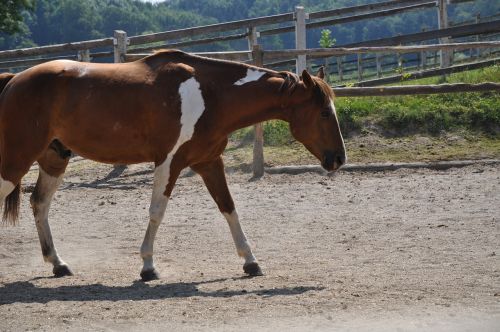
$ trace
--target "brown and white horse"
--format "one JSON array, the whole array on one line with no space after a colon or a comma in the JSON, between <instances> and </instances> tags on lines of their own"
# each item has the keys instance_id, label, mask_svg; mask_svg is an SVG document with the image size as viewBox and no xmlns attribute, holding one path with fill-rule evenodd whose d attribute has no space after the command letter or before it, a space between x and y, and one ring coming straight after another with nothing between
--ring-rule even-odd
<instances>
[{"instance_id":1,"label":"brown and white horse","mask_svg":"<svg viewBox=\"0 0 500 332\"><path fill-rule=\"evenodd\" d=\"M248 275L258 275L262 273L241 226L226 182L221 155L225 148L228 134L237 129L270 119L280 119L289 122L292 135L321 161L322 166L329 171L337 170L346 160L345 149L334 106L332 89L320 78L312 76L304 71L301 79L289 72L278 72L234 62L215 60L191 55L175 50L164 50L135 62L122 64L97 64L58 60L36 66L16 75L6 86L0 98L0 200L5 200L4 217L14 224L18 215L20 181L35 161L39 163L39 175L31 200L33 211L44 259L53 264L53 273L57 276L72 275L71 271L58 254L54 246L48 221L48 211L54 193L61 182L69 159L69 150L89 159L110 164L155 163L153 192L149 211L150 219L141 249L143 264L141 276L145 281L159 278L153 260L153 243L175 183L182 169L190 167L202 177L210 193L227 221L239 255L246 259L243 268Z\"/></svg>"}]
</instances>

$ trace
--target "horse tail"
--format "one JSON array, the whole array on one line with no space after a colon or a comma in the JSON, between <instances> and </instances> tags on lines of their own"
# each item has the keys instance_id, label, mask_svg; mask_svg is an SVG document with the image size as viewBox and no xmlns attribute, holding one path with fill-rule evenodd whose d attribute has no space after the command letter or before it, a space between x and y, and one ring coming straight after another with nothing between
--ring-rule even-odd
<instances>
[{"instance_id":1,"label":"horse tail","mask_svg":"<svg viewBox=\"0 0 500 332\"><path fill-rule=\"evenodd\" d=\"M10 194L6 197L4 202L3 221L12 225L16 225L18 220L20 203L20 184L18 184ZM0 95L3 90L7 84L15 75L11 73L2 73L0 76Z\"/></svg>"},{"instance_id":2,"label":"horse tail","mask_svg":"<svg viewBox=\"0 0 500 332\"><path fill-rule=\"evenodd\" d=\"M16 225L18 220L20 204L20 184L18 184L10 194L6 196L4 203L3 220L6 224Z\"/></svg>"}]
</instances>

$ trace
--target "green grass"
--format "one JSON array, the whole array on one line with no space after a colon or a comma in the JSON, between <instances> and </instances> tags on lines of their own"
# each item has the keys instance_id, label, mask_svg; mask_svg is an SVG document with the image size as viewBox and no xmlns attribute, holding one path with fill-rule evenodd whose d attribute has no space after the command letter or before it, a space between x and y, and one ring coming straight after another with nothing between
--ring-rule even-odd
<instances>
[{"instance_id":1,"label":"green grass","mask_svg":"<svg viewBox=\"0 0 500 332\"><path fill-rule=\"evenodd\" d=\"M485 132L491 134L498 133L500 126L500 95L496 92L486 92L482 93L461 93L413 96L338 98L336 102L342 129L346 133L361 131L368 122L381 128L392 135L405 135L419 133L435 135L443 131L463 129ZM418 84L465 83L496 82L500 81L500 66L493 66L482 69L454 74L444 77L429 78L408 82L401 82L401 84Z\"/></svg>"}]
</instances>

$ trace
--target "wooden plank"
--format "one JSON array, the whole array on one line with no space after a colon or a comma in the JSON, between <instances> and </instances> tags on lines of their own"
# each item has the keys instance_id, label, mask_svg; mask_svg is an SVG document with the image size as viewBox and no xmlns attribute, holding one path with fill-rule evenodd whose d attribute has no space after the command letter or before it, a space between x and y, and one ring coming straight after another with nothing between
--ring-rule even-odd
<instances>
[{"instance_id":1,"label":"wooden plank","mask_svg":"<svg viewBox=\"0 0 500 332\"><path fill-rule=\"evenodd\" d=\"M5 69L20 68L29 67L46 62L56 60L62 60L60 59L69 60L77 60L77 56L73 55L68 55L70 56L63 56L46 58L30 59L23 60L5 61L0 62L0 69Z\"/></svg>"},{"instance_id":2,"label":"wooden plank","mask_svg":"<svg viewBox=\"0 0 500 332\"><path fill-rule=\"evenodd\" d=\"M405 44L446 37L457 38L472 35L493 33L500 32L500 20L495 20L495 21L452 27L440 30L439 29L392 37L373 40L340 45L342 47L350 47L377 46L384 46Z\"/></svg>"},{"instance_id":3,"label":"wooden plank","mask_svg":"<svg viewBox=\"0 0 500 332\"><path fill-rule=\"evenodd\" d=\"M381 163L359 164L347 164L338 170L342 172L369 172L392 171L400 169L425 169L444 170L452 168L457 168L475 165L496 165L500 164L500 159L481 159L479 160L468 160L448 161L426 162L398 163ZM309 173L327 174L327 171L318 165L300 165L298 166L282 166L268 167L264 170L269 174L284 174L295 175Z\"/></svg>"},{"instance_id":4,"label":"wooden plank","mask_svg":"<svg viewBox=\"0 0 500 332\"><path fill-rule=\"evenodd\" d=\"M208 44L219 42L229 41L242 39L248 37L248 33L242 33L238 34L234 34L226 36L217 37L200 39L171 43L167 43L160 45L149 46L145 47L141 47L128 50L129 53L140 53L155 50L166 48L177 48L193 46Z\"/></svg>"},{"instance_id":5,"label":"wooden plank","mask_svg":"<svg viewBox=\"0 0 500 332\"><path fill-rule=\"evenodd\" d=\"M119 30L115 30L114 33L114 62L117 63L121 63L125 62L125 58L127 51L127 35L125 31Z\"/></svg>"},{"instance_id":6,"label":"wooden plank","mask_svg":"<svg viewBox=\"0 0 500 332\"><path fill-rule=\"evenodd\" d=\"M417 1L418 3L411 6L401 7L380 11L375 12L344 17L316 22L307 23L306 26L307 29L311 29L326 26L349 23L358 21L362 20L388 16L407 11L417 10L418 9L435 7L437 2L433 1L425 0L427 1ZM260 31L260 35L273 35L286 33L295 31L293 26L289 26L287 27L283 27L271 29L264 30ZM309 14L309 18L312 19L311 14Z\"/></svg>"},{"instance_id":7,"label":"wooden plank","mask_svg":"<svg viewBox=\"0 0 500 332\"><path fill-rule=\"evenodd\" d=\"M429 2L429 0L393 0L391 1L379 2L355 6L345 7L336 9L313 12L309 14L309 18L313 20L318 19L329 17L344 15L348 14L351 15L378 10L390 9L395 7L416 5L424 3Z\"/></svg>"},{"instance_id":8,"label":"wooden plank","mask_svg":"<svg viewBox=\"0 0 500 332\"><path fill-rule=\"evenodd\" d=\"M408 95L425 94L455 93L464 92L500 91L500 83L496 83L488 82L489 83L471 84L463 83L431 85L419 85L397 86L365 87L349 87L337 88L333 87L334 92L337 97L345 97L382 96Z\"/></svg>"},{"instance_id":9,"label":"wooden plank","mask_svg":"<svg viewBox=\"0 0 500 332\"><path fill-rule=\"evenodd\" d=\"M113 45L113 38L105 38L103 39L86 41L52 45L30 48L0 51L0 59L14 58L21 57L32 56L45 55L54 53L58 53L83 50L88 49L103 47L108 47Z\"/></svg>"},{"instance_id":10,"label":"wooden plank","mask_svg":"<svg viewBox=\"0 0 500 332\"><path fill-rule=\"evenodd\" d=\"M77 60L81 62L89 62L91 61L90 52L88 49L86 50L82 50L78 51L77 56Z\"/></svg>"},{"instance_id":11,"label":"wooden plank","mask_svg":"<svg viewBox=\"0 0 500 332\"><path fill-rule=\"evenodd\" d=\"M495 59L478 62L456 65L445 68L431 69L410 73L405 73L404 77L401 75L396 75L380 78L358 82L354 83L355 86L364 87L380 85L400 82L403 80L409 80L418 79L442 75L460 72L482 68L494 65L500 62L500 57Z\"/></svg>"},{"instance_id":12,"label":"wooden plank","mask_svg":"<svg viewBox=\"0 0 500 332\"><path fill-rule=\"evenodd\" d=\"M438 17L438 29L444 29L448 28L448 23L447 2L448 0L438 0L438 5L437 9ZM449 67L451 63L451 53L447 51L442 49L440 52L440 64L442 68ZM445 44L449 43L449 37L443 37L439 39L439 44Z\"/></svg>"},{"instance_id":13,"label":"wooden plank","mask_svg":"<svg viewBox=\"0 0 500 332\"><path fill-rule=\"evenodd\" d=\"M376 74L378 78L380 78L382 73L381 55L382 54L378 53L376 55Z\"/></svg>"},{"instance_id":14,"label":"wooden plank","mask_svg":"<svg viewBox=\"0 0 500 332\"><path fill-rule=\"evenodd\" d=\"M254 130L255 138L254 136L253 157L253 165L252 163L253 177L256 178L261 178L264 174L264 155L263 151L264 139L264 132L262 123L257 123L259 124L254 125ZM256 43L252 45L252 56L254 64L259 67L263 67L263 52L261 46Z\"/></svg>"},{"instance_id":15,"label":"wooden plank","mask_svg":"<svg viewBox=\"0 0 500 332\"><path fill-rule=\"evenodd\" d=\"M304 7L298 5L295 9L295 48L298 50L306 50L306 15ZM298 54L296 61L296 74L301 75L302 71L306 69L307 65L306 58L306 54Z\"/></svg>"},{"instance_id":16,"label":"wooden plank","mask_svg":"<svg viewBox=\"0 0 500 332\"><path fill-rule=\"evenodd\" d=\"M291 22L295 18L293 13L282 14L276 15L244 20L228 22L217 24L189 28L149 34L130 37L130 45L134 45L150 43L172 39L188 37L215 32L227 31L251 27L252 26L257 26L281 23L284 22Z\"/></svg>"},{"instance_id":17,"label":"wooden plank","mask_svg":"<svg viewBox=\"0 0 500 332\"><path fill-rule=\"evenodd\" d=\"M357 65L358 77L358 81L362 81L363 79L363 69L362 54L358 53L357 56Z\"/></svg>"},{"instance_id":18,"label":"wooden plank","mask_svg":"<svg viewBox=\"0 0 500 332\"><path fill-rule=\"evenodd\" d=\"M288 58L303 54L312 57L324 57L363 53L414 53L422 51L432 51L444 49L463 50L471 48L489 48L500 47L500 41L493 41L491 42L481 42L459 43L423 45L405 46L391 46L369 47L357 47L347 48L343 47L325 48L319 48L303 50L287 49L289 50L273 50L265 51L264 55L266 59Z\"/></svg>"},{"instance_id":19,"label":"wooden plank","mask_svg":"<svg viewBox=\"0 0 500 332\"><path fill-rule=\"evenodd\" d=\"M243 61L248 60L248 54L252 53L249 51L233 51L231 52L205 52L193 53L193 54L210 58L219 59L233 60L238 61ZM152 54L153 53L145 53L141 54L126 54L126 62L136 61Z\"/></svg>"},{"instance_id":20,"label":"wooden plank","mask_svg":"<svg viewBox=\"0 0 500 332\"><path fill-rule=\"evenodd\" d=\"M307 26L308 29L312 29L325 26L329 26L348 23L352 22L356 22L362 20L382 17L394 15L403 12L417 10L424 8L431 8L436 6L435 1L430 1L423 3L410 6L402 7L380 11L344 17L316 22L308 23Z\"/></svg>"}]
</instances>

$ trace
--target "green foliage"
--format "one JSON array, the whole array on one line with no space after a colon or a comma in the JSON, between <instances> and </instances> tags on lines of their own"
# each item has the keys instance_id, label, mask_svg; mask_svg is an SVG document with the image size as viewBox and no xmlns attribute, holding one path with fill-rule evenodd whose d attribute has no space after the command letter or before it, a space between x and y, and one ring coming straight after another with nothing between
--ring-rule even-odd
<instances>
[{"instance_id":1,"label":"green foliage","mask_svg":"<svg viewBox=\"0 0 500 332\"><path fill-rule=\"evenodd\" d=\"M319 41L320 46L323 48L329 48L335 45L336 41L336 39L331 37L331 30L327 29L323 29L321 32L321 37Z\"/></svg>"},{"instance_id":2,"label":"green foliage","mask_svg":"<svg viewBox=\"0 0 500 332\"><path fill-rule=\"evenodd\" d=\"M290 132L288 123L280 120L271 120L273 121L268 121L264 123L263 127L264 131L264 141L266 145L272 146L276 146L285 145L294 139L293 138Z\"/></svg>"},{"instance_id":3,"label":"green foliage","mask_svg":"<svg viewBox=\"0 0 500 332\"><path fill-rule=\"evenodd\" d=\"M0 31L9 35L14 33L24 31L23 21L22 10L34 10L34 0L2 0L0 3Z\"/></svg>"},{"instance_id":4,"label":"green foliage","mask_svg":"<svg viewBox=\"0 0 500 332\"><path fill-rule=\"evenodd\" d=\"M484 93L462 93L420 96L377 97L339 98L336 103L342 128L346 133L360 130L363 126L363 122L370 122L394 134L426 133L438 134L442 131L462 129L473 130L496 134L500 132L500 96L494 92L486 92ZM448 82L452 83L456 82L475 83L487 81L498 81L500 77L500 66L492 66L484 69L449 75L442 79L442 83ZM410 84L436 84L437 78L419 80Z\"/></svg>"},{"instance_id":5,"label":"green foliage","mask_svg":"<svg viewBox=\"0 0 500 332\"><path fill-rule=\"evenodd\" d=\"M243 19L253 17L272 15L294 11L295 6L301 5L305 7L307 12L313 12L375 2L379 0L207 0L171 0L154 4L136 0L37 0L34 12L22 10L32 8L24 4L32 4L36 0L0 0L0 49L16 48L34 45L44 45L91 39L111 36L115 29L125 30L130 36L149 32L155 32ZM419 32L424 27L429 28L437 28L437 16L434 8L430 8L397 15L338 25L335 25L336 45L409 33ZM458 22L474 19L476 12L484 17L500 12L500 2L492 0L479 0L450 6L449 19ZM293 33L260 38L266 49L293 48L295 44ZM243 49L247 47L247 43L243 40L222 43L187 50ZM321 29L313 29L308 32L308 47L313 49L321 38ZM16 5L13 16L2 16L4 8L11 8L12 4ZM8 25L15 26L14 30L4 28ZM18 31L13 36L6 35L14 31Z\"/></svg>"}]
</instances>

